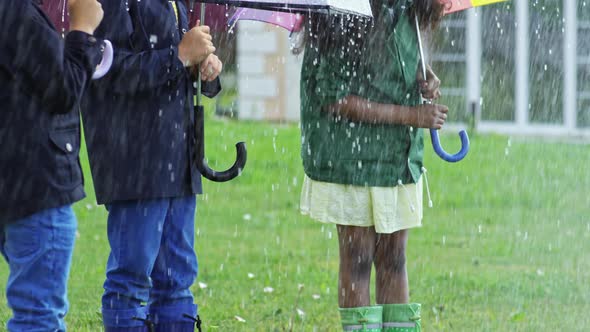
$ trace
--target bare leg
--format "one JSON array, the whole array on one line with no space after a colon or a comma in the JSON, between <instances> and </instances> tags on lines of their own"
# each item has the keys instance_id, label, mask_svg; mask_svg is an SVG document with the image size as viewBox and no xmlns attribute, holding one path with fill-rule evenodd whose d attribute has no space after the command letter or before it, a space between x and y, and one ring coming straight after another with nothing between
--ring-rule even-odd
<instances>
[{"instance_id":1,"label":"bare leg","mask_svg":"<svg viewBox=\"0 0 590 332\"><path fill-rule=\"evenodd\" d=\"M408 230L402 230L391 234L378 234L378 239L376 247L375 261L376 273L376 298L378 304L404 304L409 302L409 289L406 265L406 248L408 236Z\"/></svg>"},{"instance_id":2,"label":"bare leg","mask_svg":"<svg viewBox=\"0 0 590 332\"><path fill-rule=\"evenodd\" d=\"M373 227L364 227L346 226L338 225L340 261L339 276L339 306L342 308L349 308L366 306L370 306L370 276L375 253L376 235L375 231Z\"/></svg>"}]
</instances>

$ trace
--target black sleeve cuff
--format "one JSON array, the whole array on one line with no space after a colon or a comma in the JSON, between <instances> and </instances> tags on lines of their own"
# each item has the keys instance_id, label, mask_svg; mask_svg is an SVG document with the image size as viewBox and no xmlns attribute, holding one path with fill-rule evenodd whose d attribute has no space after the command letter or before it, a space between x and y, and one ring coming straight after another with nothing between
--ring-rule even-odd
<instances>
[{"instance_id":1,"label":"black sleeve cuff","mask_svg":"<svg viewBox=\"0 0 590 332\"><path fill-rule=\"evenodd\" d=\"M66 52L72 52L83 59L85 67L91 71L89 72L94 72L95 68L102 60L104 45L102 41L93 36L81 31L74 30L69 32L66 36L65 43Z\"/></svg>"},{"instance_id":2,"label":"black sleeve cuff","mask_svg":"<svg viewBox=\"0 0 590 332\"><path fill-rule=\"evenodd\" d=\"M210 98L212 98L216 96L222 89L219 76L213 81L209 82L205 81L202 82L201 89L202 94Z\"/></svg>"}]
</instances>

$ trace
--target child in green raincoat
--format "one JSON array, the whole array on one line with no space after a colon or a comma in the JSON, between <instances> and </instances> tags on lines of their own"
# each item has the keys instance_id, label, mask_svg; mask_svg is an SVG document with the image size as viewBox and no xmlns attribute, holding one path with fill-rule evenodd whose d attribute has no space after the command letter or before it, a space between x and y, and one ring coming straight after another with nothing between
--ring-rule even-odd
<instances>
[{"instance_id":1,"label":"child in green raincoat","mask_svg":"<svg viewBox=\"0 0 590 332\"><path fill-rule=\"evenodd\" d=\"M423 165L423 128L442 128L449 110L443 105L421 103L421 97L435 99L440 96L440 82L430 69L425 81L419 73L419 56L417 35L414 22L417 15L422 26L436 26L442 15L443 9L438 0L419 1L405 0L371 0L374 17L372 21L344 16L312 15L307 23L306 39L301 82L301 103L302 158L306 175L301 196L301 212L320 222L337 224L340 258L338 295L342 324L345 331L420 331L420 304L409 303L409 289L405 261L408 229L421 226L422 212L422 176L426 171ZM376 306L370 303L370 274L374 263L376 270Z\"/></svg>"}]
</instances>

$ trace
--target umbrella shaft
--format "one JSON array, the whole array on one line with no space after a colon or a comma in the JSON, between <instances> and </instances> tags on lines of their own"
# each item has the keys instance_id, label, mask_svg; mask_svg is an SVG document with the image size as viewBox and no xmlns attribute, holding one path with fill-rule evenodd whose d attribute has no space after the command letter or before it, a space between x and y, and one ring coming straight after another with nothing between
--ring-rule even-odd
<instances>
[{"instance_id":1,"label":"umbrella shaft","mask_svg":"<svg viewBox=\"0 0 590 332\"><path fill-rule=\"evenodd\" d=\"M424 54L424 50L422 40L420 27L419 20L417 15L415 15L415 22L417 33L418 42L420 57L421 68L423 76L423 79L426 80L426 62Z\"/></svg>"},{"instance_id":2,"label":"umbrella shaft","mask_svg":"<svg viewBox=\"0 0 590 332\"><path fill-rule=\"evenodd\" d=\"M202 97L201 92L201 70L200 63L197 67L197 71L196 88L197 89L196 94L196 105L199 106L201 105L201 101ZM205 2L201 3L200 14L200 25L204 25L205 23ZM194 7L194 1L191 2L191 7Z\"/></svg>"}]
</instances>

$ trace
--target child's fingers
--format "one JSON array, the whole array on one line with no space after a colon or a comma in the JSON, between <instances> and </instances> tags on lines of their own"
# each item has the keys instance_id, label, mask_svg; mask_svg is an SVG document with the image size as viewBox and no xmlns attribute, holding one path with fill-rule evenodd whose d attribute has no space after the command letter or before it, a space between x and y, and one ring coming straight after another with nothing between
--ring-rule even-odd
<instances>
[{"instance_id":1,"label":"child's fingers","mask_svg":"<svg viewBox=\"0 0 590 332\"><path fill-rule=\"evenodd\" d=\"M210 34L210 27L206 25L199 25L198 27L201 31L205 33Z\"/></svg>"},{"instance_id":2,"label":"child's fingers","mask_svg":"<svg viewBox=\"0 0 590 332\"><path fill-rule=\"evenodd\" d=\"M422 91L422 96L427 99L438 99L440 96L441 95L440 90L436 89L438 90L432 91L430 90L426 91Z\"/></svg>"},{"instance_id":3,"label":"child's fingers","mask_svg":"<svg viewBox=\"0 0 590 332\"><path fill-rule=\"evenodd\" d=\"M435 76L431 77L430 77L427 83L428 83L428 86L432 89L437 89L441 86L441 82L439 78Z\"/></svg>"},{"instance_id":4,"label":"child's fingers","mask_svg":"<svg viewBox=\"0 0 590 332\"><path fill-rule=\"evenodd\" d=\"M204 77L203 80L210 81L216 75L215 70L212 64L208 64L203 68L202 73L202 77Z\"/></svg>"}]
</instances>

